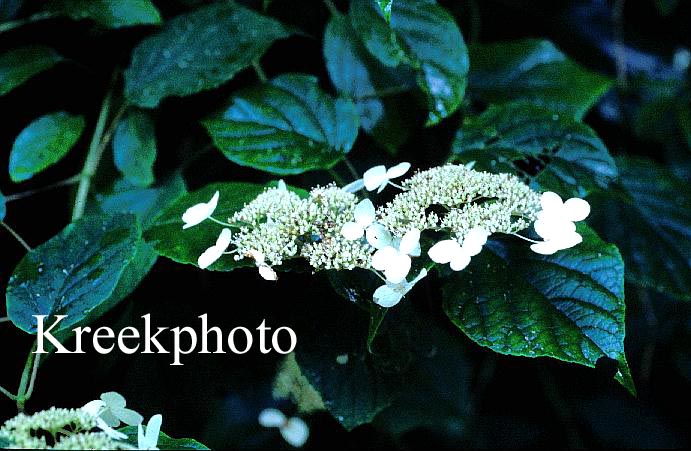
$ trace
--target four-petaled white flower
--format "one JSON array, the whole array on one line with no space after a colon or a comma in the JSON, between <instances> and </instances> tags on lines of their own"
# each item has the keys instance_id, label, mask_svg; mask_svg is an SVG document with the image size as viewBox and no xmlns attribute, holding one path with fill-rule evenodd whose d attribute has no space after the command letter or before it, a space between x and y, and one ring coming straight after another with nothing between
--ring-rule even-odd
<instances>
[{"instance_id":1,"label":"four-petaled white flower","mask_svg":"<svg viewBox=\"0 0 691 451\"><path fill-rule=\"evenodd\" d=\"M210 217L214 212L218 204L220 194L217 190L210 201L206 203L200 203L188 208L182 216L182 219L184 223L183 228L184 230L199 224Z\"/></svg>"},{"instance_id":2,"label":"four-petaled white flower","mask_svg":"<svg viewBox=\"0 0 691 451\"><path fill-rule=\"evenodd\" d=\"M255 264L257 265L260 276L264 279L270 281L278 281L278 276L274 269L265 262L265 257L263 253L259 251L253 250L249 252L249 257L255 260Z\"/></svg>"},{"instance_id":3,"label":"four-petaled white flower","mask_svg":"<svg viewBox=\"0 0 691 451\"><path fill-rule=\"evenodd\" d=\"M162 423L162 417L160 414L152 416L148 423L145 430L141 424L138 425L138 444L137 448L141 450L158 450L157 446Z\"/></svg>"},{"instance_id":4,"label":"four-petaled white flower","mask_svg":"<svg viewBox=\"0 0 691 451\"><path fill-rule=\"evenodd\" d=\"M437 243L430 248L428 252L429 257L436 263L443 264L449 263L452 270L456 271L460 271L466 268L469 264L472 257L480 253L489 235L488 231L481 227L474 227L465 235L462 246L454 239L444 240Z\"/></svg>"},{"instance_id":5,"label":"four-petaled white flower","mask_svg":"<svg viewBox=\"0 0 691 451\"><path fill-rule=\"evenodd\" d=\"M307 441L309 437L309 427L303 420L297 417L288 418L279 410L272 408L266 408L260 414L258 420L261 425L268 428L278 428L281 435L287 443L294 447L302 447Z\"/></svg>"},{"instance_id":6,"label":"four-petaled white flower","mask_svg":"<svg viewBox=\"0 0 691 451\"><path fill-rule=\"evenodd\" d=\"M198 259L198 265L201 269L205 269L222 257L228 248L231 242L232 234L231 230L225 227L221 232L214 246L212 246L202 253Z\"/></svg>"},{"instance_id":7,"label":"four-petaled white flower","mask_svg":"<svg viewBox=\"0 0 691 451\"><path fill-rule=\"evenodd\" d=\"M397 243L397 240L390 244L382 247L377 250L372 257L372 267L384 273L387 282L394 284L402 283L409 273L411 266L411 256L418 256L420 252L420 246L419 241L421 232L417 229L410 229Z\"/></svg>"},{"instance_id":8,"label":"four-petaled white flower","mask_svg":"<svg viewBox=\"0 0 691 451\"><path fill-rule=\"evenodd\" d=\"M544 241L532 244L531 248L534 252L545 255L551 255L558 251L572 247L582 242L582 236L576 232L575 222L584 220L590 214L590 205L584 199L576 198L570 198L564 203L559 195L553 192L544 192L540 199L542 209L538 214L534 226L536 232Z\"/></svg>"},{"instance_id":9,"label":"four-petaled white flower","mask_svg":"<svg viewBox=\"0 0 691 451\"><path fill-rule=\"evenodd\" d=\"M413 280L409 282L405 279L399 283L395 284L387 282L386 284L376 289L373 295L373 302L383 307L389 308L399 303L401 300L415 285L418 282L427 275L427 270L423 268L418 275Z\"/></svg>"},{"instance_id":10,"label":"four-petaled white flower","mask_svg":"<svg viewBox=\"0 0 691 451\"><path fill-rule=\"evenodd\" d=\"M354 181L343 187L343 190L353 193L365 188L369 191L377 190L378 193L382 192L385 187L389 184L392 179L400 177L406 173L411 167L410 163L406 162L403 162L388 169L383 165L376 166L369 169L363 174L363 178Z\"/></svg>"},{"instance_id":11,"label":"four-petaled white flower","mask_svg":"<svg viewBox=\"0 0 691 451\"><path fill-rule=\"evenodd\" d=\"M83 406L82 410L93 416L96 420L98 428L111 438L117 440L123 440L128 437L113 428L119 427L121 422L133 426L138 425L143 421L143 417L133 410L126 408L126 400L119 394L115 392L108 392L101 395L99 400L92 401Z\"/></svg>"},{"instance_id":12,"label":"four-petaled white flower","mask_svg":"<svg viewBox=\"0 0 691 451\"><path fill-rule=\"evenodd\" d=\"M349 240L355 240L361 238L369 227L372 226L375 220L375 209L373 203L368 199L364 199L357 204L354 211L354 221L348 222L344 224L341 230L342 236Z\"/></svg>"}]
</instances>

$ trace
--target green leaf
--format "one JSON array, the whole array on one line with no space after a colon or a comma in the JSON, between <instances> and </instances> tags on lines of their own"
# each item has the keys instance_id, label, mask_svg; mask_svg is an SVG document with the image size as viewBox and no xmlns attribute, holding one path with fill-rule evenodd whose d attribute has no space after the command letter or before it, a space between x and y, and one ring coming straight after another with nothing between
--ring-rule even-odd
<instances>
[{"instance_id":1,"label":"green leaf","mask_svg":"<svg viewBox=\"0 0 691 451\"><path fill-rule=\"evenodd\" d=\"M487 102L500 103L519 99L557 111L570 114L580 119L612 85L612 80L604 76L590 72L568 58L550 42L543 40L525 39L516 41L485 44L473 44L469 49L471 65L469 76L469 92Z\"/></svg>"},{"instance_id":2,"label":"green leaf","mask_svg":"<svg viewBox=\"0 0 691 451\"><path fill-rule=\"evenodd\" d=\"M153 122L148 114L139 110L131 110L117 126L113 139L113 152L115 165L128 181L138 187L149 187L154 181L153 167L156 157L156 136Z\"/></svg>"},{"instance_id":3,"label":"green leaf","mask_svg":"<svg viewBox=\"0 0 691 451\"><path fill-rule=\"evenodd\" d=\"M75 20L89 19L106 28L119 28L140 25L151 25L160 24L162 20L158 10L150 0L54 0L48 4L48 11L54 14L67 16Z\"/></svg>"},{"instance_id":4,"label":"green leaf","mask_svg":"<svg viewBox=\"0 0 691 451\"><path fill-rule=\"evenodd\" d=\"M254 184L230 182L212 184L192 193L180 197L157 219L153 225L145 234L146 240L152 243L159 254L180 263L197 265L198 258L204 251L215 243L223 227L209 220L183 231L182 215L190 207L196 204L209 201L216 191L220 191L220 199L213 216L220 220L225 221L237 211L264 191L265 186ZM226 256L215 263L208 269L219 271L229 271L239 267L246 267L254 264L246 260L238 262L234 260L233 256Z\"/></svg>"},{"instance_id":5,"label":"green leaf","mask_svg":"<svg viewBox=\"0 0 691 451\"><path fill-rule=\"evenodd\" d=\"M43 116L29 124L26 128L22 130L15 140L10 154L9 171L12 181L17 182L25 181L59 161L70 151L81 135L85 126L85 122L82 116L72 115L63 111Z\"/></svg>"},{"instance_id":6,"label":"green leaf","mask_svg":"<svg viewBox=\"0 0 691 451\"><path fill-rule=\"evenodd\" d=\"M568 115L554 113L542 107L520 102L515 102L496 106L491 106L481 115L467 117L457 134L452 147L456 160L475 161L477 169L493 172L509 172L528 177L536 188L553 191L572 196L582 196L597 189L605 189L617 175L616 165L604 144L592 129Z\"/></svg>"},{"instance_id":7,"label":"green leaf","mask_svg":"<svg viewBox=\"0 0 691 451\"><path fill-rule=\"evenodd\" d=\"M312 170L332 168L350 151L357 136L358 128L358 115L352 101L340 98L334 99L319 89L317 77L298 74L284 74L264 84L243 90L232 96L226 108L206 119L202 122L216 145L228 159L238 164L280 175L297 174Z\"/></svg>"},{"instance_id":8,"label":"green leaf","mask_svg":"<svg viewBox=\"0 0 691 451\"><path fill-rule=\"evenodd\" d=\"M383 65L394 67L409 60L402 47L398 44L396 35L389 24L391 13L391 2L389 2L386 11L379 2L372 0L353 0L350 5L349 18L355 33L351 34L351 38L358 36L368 51L378 59Z\"/></svg>"},{"instance_id":9,"label":"green leaf","mask_svg":"<svg viewBox=\"0 0 691 451\"><path fill-rule=\"evenodd\" d=\"M187 438L179 439L175 439L162 432L159 432L158 449L163 450L208 450L209 448L196 440ZM131 446L136 447L138 446L138 427L134 426L128 426L118 429L118 431L128 436L127 441Z\"/></svg>"},{"instance_id":10,"label":"green leaf","mask_svg":"<svg viewBox=\"0 0 691 451\"><path fill-rule=\"evenodd\" d=\"M406 48L406 53L417 73L418 84L427 97L429 112L427 124L433 125L455 112L462 102L466 87L469 67L468 52L460 31L452 16L432 0L392 1L390 24L398 39Z\"/></svg>"},{"instance_id":11,"label":"green leaf","mask_svg":"<svg viewBox=\"0 0 691 451\"><path fill-rule=\"evenodd\" d=\"M295 356L301 372L321 397L329 413L348 430L370 422L397 397L404 388L405 375L422 352L425 332L424 327L407 304L390 310L372 351L368 351L366 343L370 321L369 314L350 303L336 298L327 303L322 300L318 305L311 304L304 314L304 324L295 331L301 338L301 344L296 348ZM345 362L337 360L346 356Z\"/></svg>"},{"instance_id":12,"label":"green leaf","mask_svg":"<svg viewBox=\"0 0 691 451\"><path fill-rule=\"evenodd\" d=\"M4 195L0 191L0 221L3 221L6 215L6 199Z\"/></svg>"},{"instance_id":13,"label":"green leaf","mask_svg":"<svg viewBox=\"0 0 691 451\"><path fill-rule=\"evenodd\" d=\"M62 57L56 53L53 49L42 46L27 46L14 49L0 55L0 96L4 95L25 82L35 75L50 68L62 60Z\"/></svg>"},{"instance_id":14,"label":"green leaf","mask_svg":"<svg viewBox=\"0 0 691 451\"><path fill-rule=\"evenodd\" d=\"M627 281L633 284L653 289L681 300L691 301L691 190L687 181L679 178L653 161L641 158L618 158L617 163L620 170L619 182L624 195L619 197L609 193L589 199L593 205L593 221L606 239L617 244L625 259Z\"/></svg>"},{"instance_id":15,"label":"green leaf","mask_svg":"<svg viewBox=\"0 0 691 451\"><path fill-rule=\"evenodd\" d=\"M36 333L36 319L31 315L69 315L56 327L55 332L67 329L83 320L112 296L126 268L134 258L140 241L141 232L134 216L120 215L115 217L89 216L67 226L62 232L27 254L16 267L7 287L6 299L8 316L17 327L31 334Z\"/></svg>"},{"instance_id":16,"label":"green leaf","mask_svg":"<svg viewBox=\"0 0 691 451\"><path fill-rule=\"evenodd\" d=\"M230 1L225 1L200 8L192 12L178 16L166 23L160 32L143 40L134 50L131 63L125 74L125 94L128 100L139 106L151 108L157 106L163 98L170 96L185 96L214 88L231 79L236 73L250 65L264 53L275 40L289 37L290 31L279 22Z\"/></svg>"},{"instance_id":17,"label":"green leaf","mask_svg":"<svg viewBox=\"0 0 691 451\"><path fill-rule=\"evenodd\" d=\"M475 258L467 269L451 276L443 286L443 303L445 311L454 324L477 343L503 354L530 357L550 357L595 368L598 359L608 357L620 363L615 378L631 392L635 391L624 352L625 320L624 285L624 265L616 246L604 242L587 226L579 225L578 230L583 236L583 243L548 257L532 253L525 243L507 245L499 248L496 255L486 250Z\"/></svg>"},{"instance_id":18,"label":"green leaf","mask_svg":"<svg viewBox=\"0 0 691 451\"><path fill-rule=\"evenodd\" d=\"M186 192L184 180L180 175L176 174L159 186L148 188L137 187L124 180L118 180L109 193L96 195L99 210L105 213L113 214L126 213L136 214L144 230L148 230L169 205Z\"/></svg>"},{"instance_id":19,"label":"green leaf","mask_svg":"<svg viewBox=\"0 0 691 451\"><path fill-rule=\"evenodd\" d=\"M413 74L404 66L394 69L386 68L368 53L356 36L354 31L344 16L333 16L325 31L323 52L330 78L339 92L353 99L358 112L362 128L390 151L396 150L406 139L410 130L401 114L401 98L379 95L393 91L405 92L413 87Z\"/></svg>"}]
</instances>

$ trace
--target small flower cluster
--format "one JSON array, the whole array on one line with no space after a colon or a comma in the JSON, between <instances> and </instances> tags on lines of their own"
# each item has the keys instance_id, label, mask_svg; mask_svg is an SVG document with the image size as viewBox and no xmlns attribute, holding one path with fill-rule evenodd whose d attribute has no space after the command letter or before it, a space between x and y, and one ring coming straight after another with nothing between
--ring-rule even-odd
<instances>
[{"instance_id":1,"label":"small flower cluster","mask_svg":"<svg viewBox=\"0 0 691 451\"><path fill-rule=\"evenodd\" d=\"M99 400L92 401L78 409L53 408L30 415L21 414L7 421L0 429L0 440L8 441L10 448L41 449L134 449L126 441L128 437L115 429L123 423L138 427L138 445L136 449L151 450L157 449L158 440L162 419L160 415L153 416L145 430L142 425L143 417L133 410L127 409L125 399L116 392L103 393Z\"/></svg>"},{"instance_id":2,"label":"small flower cluster","mask_svg":"<svg viewBox=\"0 0 691 451\"><path fill-rule=\"evenodd\" d=\"M90 433L97 427L95 418L80 409L72 409L53 408L31 415L21 414L7 421L0 429L0 438L9 442L10 447L16 448L39 449L59 448L63 446L65 441L74 436L89 434L81 439L89 443L91 449L118 449L117 443L106 434L102 432Z\"/></svg>"},{"instance_id":3,"label":"small flower cluster","mask_svg":"<svg viewBox=\"0 0 691 451\"><path fill-rule=\"evenodd\" d=\"M424 268L412 280L408 280L413 258L421 256L420 235L425 230L446 233L450 237L433 245L426 254L437 264L450 264L451 270L460 271L467 267L472 257L480 253L489 236L497 233L512 234L533 242L531 249L536 253L549 254L581 243L574 222L585 219L589 212L588 202L575 198L563 202L559 196L550 192L539 194L512 175L480 172L462 165L446 165L419 172L398 185L391 180L403 176L410 168L410 163L401 163L393 167L377 166L365 172L362 178L342 188L332 185L314 188L306 199L291 191L281 180L277 187L268 188L225 222L210 217L218 202L218 192L209 202L193 206L183 214L184 229L210 219L225 226L216 243L200 256L198 263L204 269L226 254L234 254L236 260L253 259L263 279L277 280L274 267L293 257L304 257L315 270L366 268L376 273L386 282L374 292L373 301L386 308L398 303L427 272ZM355 193L363 189L380 192L390 185L402 190L390 202L378 208L367 198L360 200ZM536 233L545 240L537 242L516 234L534 224Z\"/></svg>"}]
</instances>

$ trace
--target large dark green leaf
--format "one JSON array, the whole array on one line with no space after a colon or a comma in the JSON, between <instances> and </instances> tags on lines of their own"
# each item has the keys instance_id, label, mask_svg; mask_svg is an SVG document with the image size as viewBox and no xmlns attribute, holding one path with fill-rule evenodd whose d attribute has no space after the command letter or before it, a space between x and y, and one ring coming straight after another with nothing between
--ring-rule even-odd
<instances>
[{"instance_id":1,"label":"large dark green leaf","mask_svg":"<svg viewBox=\"0 0 691 451\"><path fill-rule=\"evenodd\" d=\"M82 321L112 296L125 269L136 256L141 233L135 217L131 215L121 215L113 217L87 216L69 225L59 234L27 254L19 263L9 281L6 297L8 316L17 327L29 333L36 333L36 319L31 315L68 315L54 331L64 330Z\"/></svg>"},{"instance_id":2,"label":"large dark green leaf","mask_svg":"<svg viewBox=\"0 0 691 451\"><path fill-rule=\"evenodd\" d=\"M358 114L352 102L343 98L334 99L319 88L317 77L297 74L285 74L264 84L243 90L232 96L226 108L204 120L203 123L217 147L233 162L276 174L296 174L311 170L330 168L339 162L350 150L356 138L358 129Z\"/></svg>"},{"instance_id":3,"label":"large dark green leaf","mask_svg":"<svg viewBox=\"0 0 691 451\"><path fill-rule=\"evenodd\" d=\"M135 214L139 220L144 230L148 230L169 205L187 191L181 175L175 175L159 186L147 188L136 187L125 180L118 180L109 193L104 193L96 195L99 211L112 214L125 213Z\"/></svg>"},{"instance_id":4,"label":"large dark green leaf","mask_svg":"<svg viewBox=\"0 0 691 451\"><path fill-rule=\"evenodd\" d=\"M471 65L469 76L469 92L489 102L500 103L520 99L580 118L586 113L611 86L612 82L609 78L590 72L568 58L549 41L528 39L516 41L487 44L473 44L469 49Z\"/></svg>"},{"instance_id":5,"label":"large dark green leaf","mask_svg":"<svg viewBox=\"0 0 691 451\"><path fill-rule=\"evenodd\" d=\"M383 9L375 0L352 0L350 6L349 17L355 32L351 35L351 39L358 36L368 51L386 66L397 66L402 62L407 61L407 56L397 41L397 37L389 23L391 12L391 2L388 6L388 16Z\"/></svg>"},{"instance_id":6,"label":"large dark green leaf","mask_svg":"<svg viewBox=\"0 0 691 451\"><path fill-rule=\"evenodd\" d=\"M403 92L413 87L412 75L405 65L395 69L387 68L369 54L363 46L345 17L339 15L332 17L325 31L323 52L330 78L339 92L353 99L358 111L362 128L388 149L392 151L405 141L410 129L406 124L401 114L401 98L386 94L393 92Z\"/></svg>"},{"instance_id":7,"label":"large dark green leaf","mask_svg":"<svg viewBox=\"0 0 691 451\"><path fill-rule=\"evenodd\" d=\"M143 40L134 50L131 63L125 74L125 95L132 102L143 107L156 107L163 98L170 96L184 96L214 88L227 81L262 55L275 40L287 37L290 33L283 25L276 21L230 1L224 1L200 8L193 12L181 15L168 22L160 32Z\"/></svg>"},{"instance_id":8,"label":"large dark green leaf","mask_svg":"<svg viewBox=\"0 0 691 451\"><path fill-rule=\"evenodd\" d=\"M369 353L366 343L370 319L368 314L353 304L340 299L330 299L328 303L319 298L318 305L312 305L305 312L302 325L296 331L301 340L295 351L296 359L302 373L321 397L328 411L348 430L369 422L398 396L404 387L405 375L422 352L423 347L427 351L424 326L417 319L409 304L399 306L390 313L375 344L373 351Z\"/></svg>"},{"instance_id":9,"label":"large dark green leaf","mask_svg":"<svg viewBox=\"0 0 691 451\"><path fill-rule=\"evenodd\" d=\"M392 1L390 24L398 39L406 49L406 53L417 73L418 84L427 97L429 110L428 125L435 124L456 111L462 102L466 87L469 67L468 53L461 33L452 16L432 0Z\"/></svg>"},{"instance_id":10,"label":"large dark green leaf","mask_svg":"<svg viewBox=\"0 0 691 451\"><path fill-rule=\"evenodd\" d=\"M11 179L15 182L21 182L27 180L60 160L70 151L81 135L85 126L85 122L83 116L75 116L63 111L43 116L30 124L22 130L15 140L10 154L9 171Z\"/></svg>"},{"instance_id":11,"label":"large dark green leaf","mask_svg":"<svg viewBox=\"0 0 691 451\"><path fill-rule=\"evenodd\" d=\"M512 243L499 247L496 254L486 251L475 257L467 269L451 276L443 287L443 304L447 315L462 331L479 344L502 354L531 357L545 356L593 367L601 357L608 357L620 363L615 378L631 392L635 391L624 352L625 323L624 280L624 265L616 246L603 242L589 227L581 225L578 229L585 241L575 247L547 257L532 253L525 243Z\"/></svg>"},{"instance_id":12,"label":"large dark green leaf","mask_svg":"<svg viewBox=\"0 0 691 451\"><path fill-rule=\"evenodd\" d=\"M150 186L154 181L153 167L156 157L156 136L153 122L148 114L139 110L131 110L117 126L113 139L113 151L115 165L127 180L136 186L145 187Z\"/></svg>"},{"instance_id":13,"label":"large dark green leaf","mask_svg":"<svg viewBox=\"0 0 691 451\"><path fill-rule=\"evenodd\" d=\"M637 158L621 158L616 161L620 169L620 185L624 192L622 196L605 195L593 197L593 219L604 237L618 245L625 259L627 281L640 286L648 287L680 299L691 301L691 192L688 181L677 178L652 160Z\"/></svg>"},{"instance_id":14,"label":"large dark green leaf","mask_svg":"<svg viewBox=\"0 0 691 451\"><path fill-rule=\"evenodd\" d=\"M53 49L42 46L28 46L14 49L0 55L0 95L4 95L23 83L35 75L50 68L62 60L62 57L56 53Z\"/></svg>"},{"instance_id":15,"label":"large dark green leaf","mask_svg":"<svg viewBox=\"0 0 691 451\"><path fill-rule=\"evenodd\" d=\"M160 13L150 0L52 0L49 4L47 10L53 14L64 15L76 20L89 19L106 28L119 28L140 25L160 24L161 20Z\"/></svg>"},{"instance_id":16,"label":"large dark green leaf","mask_svg":"<svg viewBox=\"0 0 691 451\"><path fill-rule=\"evenodd\" d=\"M559 192L565 195L582 196L598 188L605 189L617 175L616 166L605 145L589 127L567 115L554 113L542 107L520 102L515 102L491 107L479 116L467 117L457 133L452 149L460 161L476 161L476 168L493 172L513 172L529 177L537 188Z\"/></svg>"},{"instance_id":17,"label":"large dark green leaf","mask_svg":"<svg viewBox=\"0 0 691 451\"><path fill-rule=\"evenodd\" d=\"M187 438L179 439L175 439L160 431L157 448L161 450L208 450L209 448L196 440ZM138 428L135 426L127 426L118 430L120 432L128 436L127 440L130 445L134 447L138 447Z\"/></svg>"},{"instance_id":18,"label":"large dark green leaf","mask_svg":"<svg viewBox=\"0 0 691 451\"><path fill-rule=\"evenodd\" d=\"M213 216L218 220L225 221L237 211L264 191L264 186L246 183L215 183L207 186L195 192L182 196L165 211L145 234L146 240L152 243L159 254L180 263L197 265L198 256L215 243L222 229L220 225L208 220L191 228L183 230L182 214L190 207L196 204L209 201L217 190L221 193L218 205ZM209 269L220 271L229 271L239 267L254 265L246 260L239 262L235 261L231 255L214 263Z\"/></svg>"}]
</instances>

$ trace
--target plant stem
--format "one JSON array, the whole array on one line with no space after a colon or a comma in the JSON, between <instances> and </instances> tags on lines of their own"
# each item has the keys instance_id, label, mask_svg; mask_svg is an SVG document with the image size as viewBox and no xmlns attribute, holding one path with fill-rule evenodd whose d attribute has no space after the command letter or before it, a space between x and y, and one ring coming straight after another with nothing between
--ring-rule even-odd
<instances>
[{"instance_id":1,"label":"plant stem","mask_svg":"<svg viewBox=\"0 0 691 451\"><path fill-rule=\"evenodd\" d=\"M0 386L0 393L1 393L6 396L13 401L17 401L17 397L7 390L4 387Z\"/></svg>"},{"instance_id":2,"label":"plant stem","mask_svg":"<svg viewBox=\"0 0 691 451\"><path fill-rule=\"evenodd\" d=\"M25 365L21 378L17 396L16 399L17 406L19 413L23 412L25 404L30 396L27 396L29 384L33 384L32 379L35 380L37 368L34 368L34 364L38 359L34 358L37 356L34 352L36 348L36 341L34 341Z\"/></svg>"},{"instance_id":3,"label":"plant stem","mask_svg":"<svg viewBox=\"0 0 691 451\"><path fill-rule=\"evenodd\" d=\"M332 15L335 16L339 15L340 13L332 1L333 0L324 0L324 3L327 8Z\"/></svg>"},{"instance_id":4,"label":"plant stem","mask_svg":"<svg viewBox=\"0 0 691 451\"><path fill-rule=\"evenodd\" d=\"M347 157L344 157L343 161L348 169L354 180L357 180L361 178L356 169Z\"/></svg>"},{"instance_id":5,"label":"plant stem","mask_svg":"<svg viewBox=\"0 0 691 451\"><path fill-rule=\"evenodd\" d=\"M5 196L5 199L7 203L29 197L37 194L57 188L67 186L73 185L79 182L81 177L79 173L69 178L54 183L46 186L31 190L23 192L12 194Z\"/></svg>"},{"instance_id":6,"label":"plant stem","mask_svg":"<svg viewBox=\"0 0 691 451\"><path fill-rule=\"evenodd\" d=\"M259 79L262 83L266 83L268 79L265 73L262 68L258 59L254 59L256 60L253 60L252 65Z\"/></svg>"},{"instance_id":7,"label":"plant stem","mask_svg":"<svg viewBox=\"0 0 691 451\"><path fill-rule=\"evenodd\" d=\"M0 323L8 322L11 320L7 317L1 317L0 319Z\"/></svg>"},{"instance_id":8,"label":"plant stem","mask_svg":"<svg viewBox=\"0 0 691 451\"><path fill-rule=\"evenodd\" d=\"M341 176L333 169L328 169L327 171L331 176L339 185L344 186L347 184Z\"/></svg>"},{"instance_id":9,"label":"plant stem","mask_svg":"<svg viewBox=\"0 0 691 451\"><path fill-rule=\"evenodd\" d=\"M81 171L79 184L72 215L72 221L79 219L83 215L91 183L91 179L96 172L103 150L101 143L107 120L111 104L112 93L109 89L103 100L89 148L83 169Z\"/></svg>"},{"instance_id":10,"label":"plant stem","mask_svg":"<svg viewBox=\"0 0 691 451\"><path fill-rule=\"evenodd\" d=\"M0 221L0 224L24 247L27 252L31 252L33 250L32 249L22 237L7 224L3 221Z\"/></svg>"}]
</instances>

